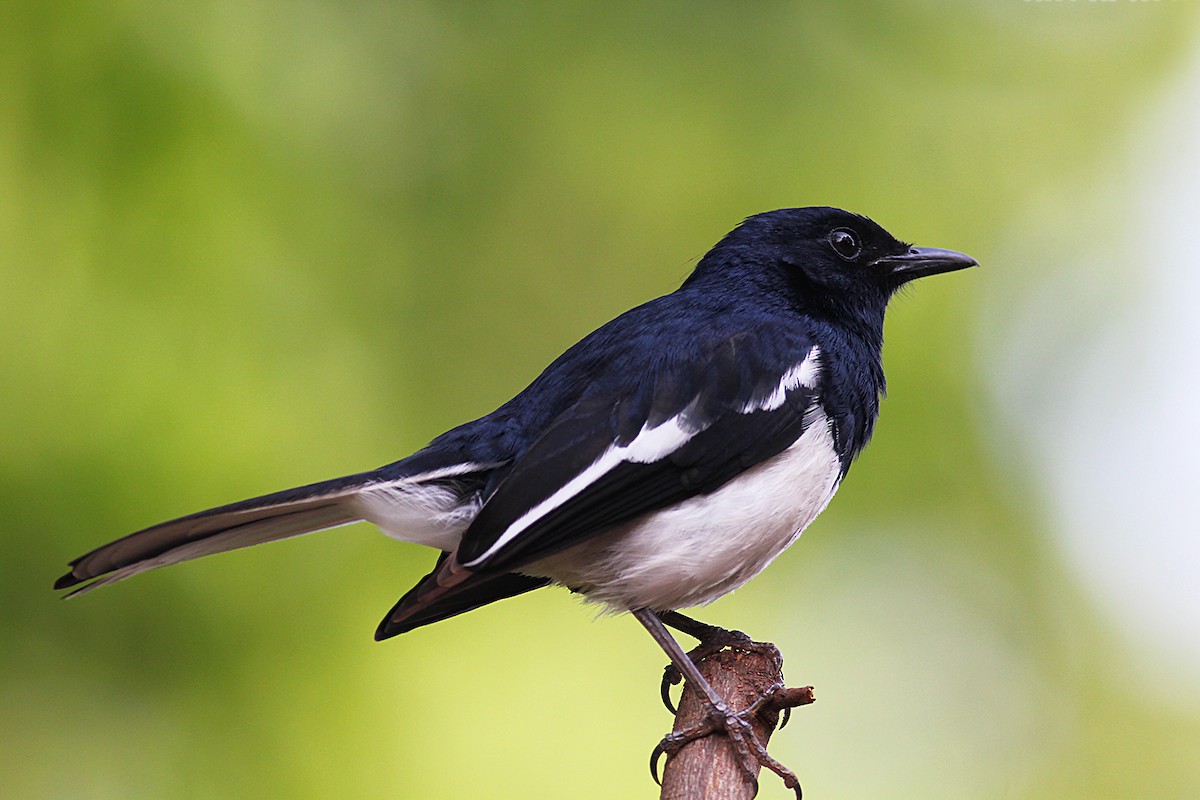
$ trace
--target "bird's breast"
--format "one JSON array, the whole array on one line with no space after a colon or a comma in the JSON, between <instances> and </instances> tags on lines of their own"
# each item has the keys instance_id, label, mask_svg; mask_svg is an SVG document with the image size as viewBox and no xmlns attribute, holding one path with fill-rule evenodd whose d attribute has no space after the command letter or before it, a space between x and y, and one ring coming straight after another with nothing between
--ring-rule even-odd
<instances>
[{"instance_id":1,"label":"bird's breast","mask_svg":"<svg viewBox=\"0 0 1200 800\"><path fill-rule=\"evenodd\" d=\"M825 507L838 487L841 469L828 419L819 405L810 410L811 421L799 439L782 452L750 468L709 494L696 496L674 506L647 515L530 566L524 572L550 578L585 595L591 601L604 604L617 611L648 607L659 611L706 604L744 584L787 548Z\"/></svg>"}]
</instances>

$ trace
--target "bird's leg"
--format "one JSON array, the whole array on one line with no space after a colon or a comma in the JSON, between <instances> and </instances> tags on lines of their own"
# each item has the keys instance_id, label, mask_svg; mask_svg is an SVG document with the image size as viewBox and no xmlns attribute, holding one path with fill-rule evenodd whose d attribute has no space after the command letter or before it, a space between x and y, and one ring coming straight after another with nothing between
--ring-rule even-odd
<instances>
[{"instance_id":1,"label":"bird's leg","mask_svg":"<svg viewBox=\"0 0 1200 800\"><path fill-rule=\"evenodd\" d=\"M763 694L746 708L733 711L700 672L696 664L671 635L664 624L664 619L650 609L638 609L631 612L643 625L668 656L683 677L705 698L707 707L704 719L695 725L667 734L653 752L651 758L651 771L657 782L657 760L664 755L669 759L690 742L721 730L725 733L738 756L739 764L754 780L757 776L757 766L766 767L781 777L786 785L800 795L799 781L794 773L771 756L752 729L749 719L773 699L775 692L783 688L782 684ZM706 628L713 628L677 614L671 621ZM771 646L774 658L781 660L777 649Z\"/></svg>"},{"instance_id":2,"label":"bird's leg","mask_svg":"<svg viewBox=\"0 0 1200 800\"><path fill-rule=\"evenodd\" d=\"M696 665L706 658L726 648L758 653L768 656L782 668L782 657L773 644L753 642L747 634L737 630L729 630L701 622L676 611L653 612L662 623L698 640L699 645L687 653L689 660ZM664 704L673 715L678 712L670 697L670 687L679 684L683 676L679 668L672 662L666 666L660 688L660 694ZM791 709L785 709L782 728L789 718Z\"/></svg>"},{"instance_id":3,"label":"bird's leg","mask_svg":"<svg viewBox=\"0 0 1200 800\"><path fill-rule=\"evenodd\" d=\"M730 636L740 640L749 641L749 637L741 631L732 631L702 622L677 611L654 612L665 625L701 641L707 640L715 637Z\"/></svg>"}]
</instances>

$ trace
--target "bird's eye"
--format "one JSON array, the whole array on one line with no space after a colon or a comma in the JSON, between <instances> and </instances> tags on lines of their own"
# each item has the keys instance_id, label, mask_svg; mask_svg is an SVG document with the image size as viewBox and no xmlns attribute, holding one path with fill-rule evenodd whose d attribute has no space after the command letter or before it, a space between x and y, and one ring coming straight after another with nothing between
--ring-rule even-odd
<instances>
[{"instance_id":1,"label":"bird's eye","mask_svg":"<svg viewBox=\"0 0 1200 800\"><path fill-rule=\"evenodd\" d=\"M858 237L853 231L845 228L838 228L831 232L828 240L831 247L837 255L848 261L858 258L862 251L862 246Z\"/></svg>"}]
</instances>

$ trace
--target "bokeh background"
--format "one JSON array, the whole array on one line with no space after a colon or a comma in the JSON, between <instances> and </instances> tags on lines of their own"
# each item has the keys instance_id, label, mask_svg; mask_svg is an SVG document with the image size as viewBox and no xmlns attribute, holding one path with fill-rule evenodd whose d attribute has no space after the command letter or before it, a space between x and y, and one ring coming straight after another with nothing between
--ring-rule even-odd
<instances>
[{"instance_id":1,"label":"bokeh background","mask_svg":"<svg viewBox=\"0 0 1200 800\"><path fill-rule=\"evenodd\" d=\"M375 623L432 559L363 525L156 572L67 604L49 590L68 558L123 533L206 506L387 463L508 398L572 341L626 308L676 287L706 248L745 215L778 206L832 204L863 212L916 243L970 251L985 268L923 282L892 305L885 356L891 387L875 439L822 519L760 579L700 615L780 644L792 684L815 684L818 696L772 744L814 798L1200 798L1200 456L1196 239L1200 208L1200 5L1194 2L637 3L12 2L0 9L0 794L11 798L654 797L646 756L671 721L656 699L663 656L630 618L600 618L563 592L538 592L378 645L370 640ZM778 782L764 779L762 797L787 797Z\"/></svg>"}]
</instances>

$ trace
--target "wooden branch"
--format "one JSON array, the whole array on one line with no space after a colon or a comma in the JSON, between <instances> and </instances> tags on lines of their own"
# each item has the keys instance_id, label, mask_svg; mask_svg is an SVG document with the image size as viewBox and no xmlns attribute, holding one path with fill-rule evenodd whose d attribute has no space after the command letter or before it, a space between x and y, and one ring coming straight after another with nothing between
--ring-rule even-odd
<instances>
[{"instance_id":1,"label":"wooden branch","mask_svg":"<svg viewBox=\"0 0 1200 800\"><path fill-rule=\"evenodd\" d=\"M777 726L781 710L815 702L812 687L784 688L780 657L771 645L756 650L724 649L703 659L698 665L702 674L733 710L746 709L764 696L770 696L750 721L755 734L765 746ZM727 737L720 732L688 743L666 762L663 775L660 800L748 800L756 795L759 767L755 764L753 776L740 764L736 752ZM679 731L704 721L706 708L702 696L685 684L673 730Z\"/></svg>"}]
</instances>

